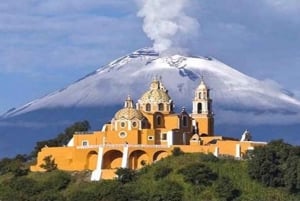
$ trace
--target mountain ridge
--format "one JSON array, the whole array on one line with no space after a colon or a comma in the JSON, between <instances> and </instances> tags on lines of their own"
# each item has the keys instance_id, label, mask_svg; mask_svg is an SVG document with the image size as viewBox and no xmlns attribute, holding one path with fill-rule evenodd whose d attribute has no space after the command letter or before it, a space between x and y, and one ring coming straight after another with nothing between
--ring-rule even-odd
<instances>
[{"instance_id":1,"label":"mountain ridge","mask_svg":"<svg viewBox=\"0 0 300 201\"><path fill-rule=\"evenodd\" d=\"M125 79L126 75L130 79L135 79L136 85L141 84L146 87L148 82L144 82L145 78L149 82L154 76L161 75L172 96L180 104L184 104L188 101L183 99L183 95L188 96L191 101L193 91L199 82L200 77L204 77L205 80L215 93L214 99L224 99L230 102L238 102L238 105L247 106L253 109L257 109L260 107L267 107L264 111L287 111L286 113L294 114L290 107L300 109L300 101L291 96L291 93L286 93L286 89L269 86L267 82L259 81L236 70L211 57L189 57L178 55L159 57L159 54L150 49L144 48L119 58L87 75L64 88L32 101L20 107L2 114L2 118L10 117L44 107L63 107L90 106L105 105L119 102L129 94L137 99L146 88L141 86L137 91L141 93L136 95L135 90L129 89L135 87L131 80ZM104 89L107 89L110 93L117 88L120 84L127 94L121 93L116 99L114 94L109 97L109 101L104 98L100 98L101 94L107 94ZM187 78L193 82L189 82L181 79L180 82L171 83L169 75L178 78L174 73L176 69L180 77ZM256 104L250 103L246 99L251 99ZM109 84L102 86L104 82L109 82ZM285 104L290 104L289 107L283 107ZM62 98L58 97L65 92ZM231 108L227 105L222 108ZM82 86L76 88L77 84ZM126 83L131 87L126 87ZM137 79L141 77L142 81ZM234 95L231 98L230 93ZM64 98L67 96L71 98ZM219 87L223 85L223 88Z\"/></svg>"}]
</instances>

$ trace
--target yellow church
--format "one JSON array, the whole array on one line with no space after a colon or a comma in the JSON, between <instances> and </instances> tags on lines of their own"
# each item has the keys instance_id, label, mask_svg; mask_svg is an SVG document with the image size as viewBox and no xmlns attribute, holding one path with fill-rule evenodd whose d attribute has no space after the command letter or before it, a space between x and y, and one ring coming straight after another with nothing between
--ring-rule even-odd
<instances>
[{"instance_id":1,"label":"yellow church","mask_svg":"<svg viewBox=\"0 0 300 201\"><path fill-rule=\"evenodd\" d=\"M251 141L250 133L246 130L240 140L214 135L214 116L212 110L212 100L210 97L210 91L203 80L195 90L192 102L192 113L190 114L183 108L180 113L174 113L174 103L160 79L154 78L151 83L149 90L145 92L135 105L130 96L126 98L123 108L116 112L110 122L103 125L102 130L98 131L74 133L73 137L66 146L60 147L45 147L38 153L37 164L31 167L31 171L45 171L40 166L46 156L50 156L54 159L58 169L70 171L92 170L91 180L110 179L116 177L115 172L117 168L125 168L138 169L147 164L150 164L171 154L173 149L176 147L187 153L195 152L212 153L216 156L220 156L224 155L238 158L242 158L248 150L252 150L257 146L261 146L267 143Z\"/></svg>"}]
</instances>

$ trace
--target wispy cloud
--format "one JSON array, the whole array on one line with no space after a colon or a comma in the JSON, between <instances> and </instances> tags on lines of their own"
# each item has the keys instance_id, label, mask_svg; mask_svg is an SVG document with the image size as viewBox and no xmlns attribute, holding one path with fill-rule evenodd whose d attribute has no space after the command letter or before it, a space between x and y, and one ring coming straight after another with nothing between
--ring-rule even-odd
<instances>
[{"instance_id":1,"label":"wispy cloud","mask_svg":"<svg viewBox=\"0 0 300 201\"><path fill-rule=\"evenodd\" d=\"M0 61L0 72L18 72L41 71L48 68L82 68L93 65L95 69L95 63L101 64L109 59L116 57L133 48L139 48L139 41L143 41L144 36L140 34L141 30L139 22L135 16L135 9L127 5L122 1L104 2L106 1L91 1L87 2L77 1L43 1L43 2L31 0L24 2L19 5L16 1L10 1L10 3L0 2L0 50L2 54ZM135 40L135 44L128 45L128 41L132 41ZM123 8L121 12L117 12L119 8Z\"/></svg>"},{"instance_id":2,"label":"wispy cloud","mask_svg":"<svg viewBox=\"0 0 300 201\"><path fill-rule=\"evenodd\" d=\"M278 11L283 12L290 15L291 14L299 14L300 6L300 1L298 0L265 0L267 4L271 6L277 10Z\"/></svg>"}]
</instances>

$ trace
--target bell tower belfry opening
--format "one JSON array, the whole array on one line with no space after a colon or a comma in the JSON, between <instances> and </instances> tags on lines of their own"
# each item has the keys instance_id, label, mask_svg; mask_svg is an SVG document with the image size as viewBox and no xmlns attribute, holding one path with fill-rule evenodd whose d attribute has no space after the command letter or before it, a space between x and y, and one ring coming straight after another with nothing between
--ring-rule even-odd
<instances>
[{"instance_id":1,"label":"bell tower belfry opening","mask_svg":"<svg viewBox=\"0 0 300 201\"><path fill-rule=\"evenodd\" d=\"M212 101L210 97L210 90L206 85L203 80L202 78L201 81L199 85L195 91L193 102L192 117L195 121L194 126L197 128L193 129L200 135L205 135L210 136L214 135L214 121L212 109Z\"/></svg>"}]
</instances>

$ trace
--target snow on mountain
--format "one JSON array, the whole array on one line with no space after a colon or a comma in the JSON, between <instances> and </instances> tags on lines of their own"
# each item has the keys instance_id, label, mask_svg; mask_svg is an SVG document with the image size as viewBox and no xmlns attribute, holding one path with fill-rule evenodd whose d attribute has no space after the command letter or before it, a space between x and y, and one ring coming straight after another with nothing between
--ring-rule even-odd
<instances>
[{"instance_id":1,"label":"snow on mountain","mask_svg":"<svg viewBox=\"0 0 300 201\"><path fill-rule=\"evenodd\" d=\"M143 48L118 59L88 75L63 89L52 93L46 96L26 104L22 107L9 111L1 116L5 119L40 109L62 107L84 107L119 104L123 102L127 95L131 95L136 101L148 88L149 84L154 76L160 76L175 103L177 108L184 106L190 108L194 90L202 77L207 84L212 90L212 95L216 112L218 116L218 121L227 122L237 121L247 123L289 123L299 121L300 101L294 98L291 93L284 89L273 81L261 81L248 76L213 58L207 57L191 57L177 55L161 57L152 50L148 48Z\"/></svg>"}]
</instances>

